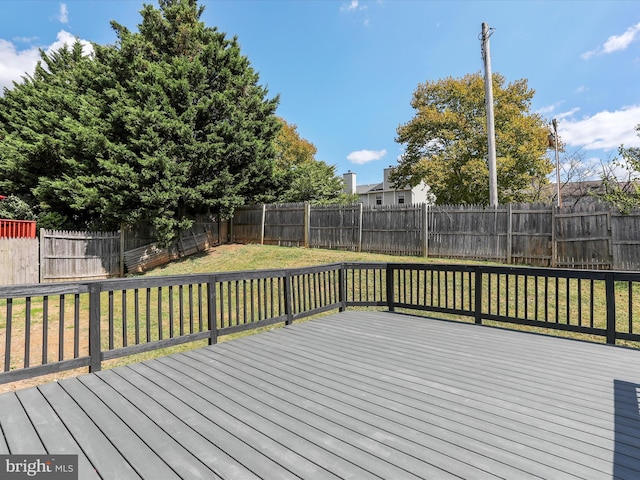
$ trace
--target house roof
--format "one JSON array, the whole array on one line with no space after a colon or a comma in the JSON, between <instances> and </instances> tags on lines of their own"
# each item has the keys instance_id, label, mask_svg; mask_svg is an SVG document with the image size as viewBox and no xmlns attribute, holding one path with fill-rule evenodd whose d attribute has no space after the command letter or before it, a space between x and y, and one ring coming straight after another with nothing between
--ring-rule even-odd
<instances>
[{"instance_id":1,"label":"house roof","mask_svg":"<svg viewBox=\"0 0 640 480\"><path fill-rule=\"evenodd\" d=\"M376 191L382 191L383 189L383 183L374 183L376 184L372 184L358 185L356 187L356 193L359 194L364 194Z\"/></svg>"}]
</instances>

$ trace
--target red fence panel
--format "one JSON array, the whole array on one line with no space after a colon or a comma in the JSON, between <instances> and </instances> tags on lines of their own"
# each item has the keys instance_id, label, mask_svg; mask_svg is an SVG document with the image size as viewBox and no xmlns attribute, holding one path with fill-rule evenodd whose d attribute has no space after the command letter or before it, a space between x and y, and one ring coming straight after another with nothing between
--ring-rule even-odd
<instances>
[{"instance_id":1,"label":"red fence panel","mask_svg":"<svg viewBox=\"0 0 640 480\"><path fill-rule=\"evenodd\" d=\"M36 238L36 221L0 219L0 238Z\"/></svg>"}]
</instances>

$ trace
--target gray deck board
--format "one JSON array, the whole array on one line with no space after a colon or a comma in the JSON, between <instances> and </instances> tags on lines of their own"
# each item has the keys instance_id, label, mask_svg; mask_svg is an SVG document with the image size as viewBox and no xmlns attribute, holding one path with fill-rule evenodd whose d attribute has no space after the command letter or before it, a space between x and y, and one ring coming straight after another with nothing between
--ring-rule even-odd
<instances>
[{"instance_id":1,"label":"gray deck board","mask_svg":"<svg viewBox=\"0 0 640 480\"><path fill-rule=\"evenodd\" d=\"M368 311L349 311L187 352L15 392L0 395L0 453L79 453L80 478L127 479L131 478L234 479L441 479L452 478L475 479L640 479L640 351L559 338L408 315Z\"/></svg>"},{"instance_id":2,"label":"gray deck board","mask_svg":"<svg viewBox=\"0 0 640 480\"><path fill-rule=\"evenodd\" d=\"M81 448L66 429L63 423L55 413L38 389L32 388L15 392L18 396L46 451L54 451L58 454L78 454L78 467L83 473L83 479L90 480L99 479L98 475L89 461L82 451Z\"/></svg>"}]
</instances>

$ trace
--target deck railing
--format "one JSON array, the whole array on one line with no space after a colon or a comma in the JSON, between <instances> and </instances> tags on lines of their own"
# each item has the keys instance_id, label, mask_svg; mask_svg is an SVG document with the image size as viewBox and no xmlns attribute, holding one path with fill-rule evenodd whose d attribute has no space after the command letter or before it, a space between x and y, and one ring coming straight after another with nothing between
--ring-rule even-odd
<instances>
[{"instance_id":1,"label":"deck railing","mask_svg":"<svg viewBox=\"0 0 640 480\"><path fill-rule=\"evenodd\" d=\"M0 287L0 345L4 346L1 383L82 367L95 371L100 370L104 361L199 340L214 344L222 336L279 324L288 324L308 316L353 307L382 307L394 311L421 311L448 318L466 318L476 323L496 322L526 325L542 331L563 330L599 337L611 345L617 341L640 342L640 273L465 265L342 263L307 268L172 276L142 277L99 281Z\"/></svg>"}]
</instances>

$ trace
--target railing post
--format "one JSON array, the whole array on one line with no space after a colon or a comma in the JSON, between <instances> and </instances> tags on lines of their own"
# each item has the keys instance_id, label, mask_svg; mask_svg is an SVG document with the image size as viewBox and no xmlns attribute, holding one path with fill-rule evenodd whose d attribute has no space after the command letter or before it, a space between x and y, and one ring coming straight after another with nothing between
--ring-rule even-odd
<instances>
[{"instance_id":1,"label":"railing post","mask_svg":"<svg viewBox=\"0 0 640 480\"><path fill-rule=\"evenodd\" d=\"M347 303L346 282L346 265L342 263L338 272L338 300L340 305L338 310L341 312L345 312Z\"/></svg>"},{"instance_id":2,"label":"railing post","mask_svg":"<svg viewBox=\"0 0 640 480\"><path fill-rule=\"evenodd\" d=\"M605 274L606 304L606 340L607 344L615 344L616 338L616 329L615 286L614 274L610 272Z\"/></svg>"},{"instance_id":3,"label":"railing post","mask_svg":"<svg viewBox=\"0 0 640 480\"><path fill-rule=\"evenodd\" d=\"M100 313L101 307L100 303L101 285L99 282L93 282L89 284L89 355L90 357L89 372L96 372L101 370L101 344Z\"/></svg>"},{"instance_id":4,"label":"railing post","mask_svg":"<svg viewBox=\"0 0 640 480\"><path fill-rule=\"evenodd\" d=\"M386 264L386 287L387 305L390 312L395 312L395 278L394 273L395 269L392 265Z\"/></svg>"},{"instance_id":5,"label":"railing post","mask_svg":"<svg viewBox=\"0 0 640 480\"><path fill-rule=\"evenodd\" d=\"M211 275L207 283L208 316L208 327L210 331L210 335L207 343L210 345L216 344L218 335L217 330L217 309L216 302L217 298L216 295L216 275Z\"/></svg>"},{"instance_id":6,"label":"railing post","mask_svg":"<svg viewBox=\"0 0 640 480\"><path fill-rule=\"evenodd\" d=\"M286 270L284 277L284 306L286 317L285 325L291 325L293 322L293 310L291 278L291 272Z\"/></svg>"},{"instance_id":7,"label":"railing post","mask_svg":"<svg viewBox=\"0 0 640 480\"><path fill-rule=\"evenodd\" d=\"M482 324L482 271L480 267L474 267L475 277L475 324Z\"/></svg>"}]
</instances>

